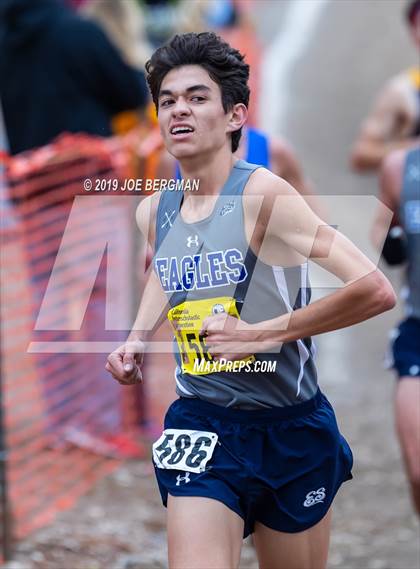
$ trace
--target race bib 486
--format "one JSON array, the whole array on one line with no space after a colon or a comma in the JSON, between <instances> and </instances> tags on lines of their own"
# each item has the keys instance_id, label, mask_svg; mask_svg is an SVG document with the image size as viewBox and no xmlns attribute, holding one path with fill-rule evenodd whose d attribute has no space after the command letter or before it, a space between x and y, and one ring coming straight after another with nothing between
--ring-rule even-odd
<instances>
[{"instance_id":1,"label":"race bib 486","mask_svg":"<svg viewBox=\"0 0 420 569\"><path fill-rule=\"evenodd\" d=\"M225 313L238 318L239 314L237 309L235 300L231 297L218 297L184 302L169 310L168 318L172 325L177 341L182 362L182 372L194 375L206 375L208 371L201 371L197 365L202 362L212 362L213 360L206 347L205 337L199 334L204 318L221 313ZM251 356L242 361L253 361L255 356ZM223 371L226 366L219 366L217 371Z\"/></svg>"},{"instance_id":2,"label":"race bib 486","mask_svg":"<svg viewBox=\"0 0 420 569\"><path fill-rule=\"evenodd\" d=\"M158 468L169 469L173 469L198 473L205 471L207 465L213 454L218 438L216 433L183 429L166 429L161 436L153 445L153 459L155 464Z\"/></svg>"}]
</instances>

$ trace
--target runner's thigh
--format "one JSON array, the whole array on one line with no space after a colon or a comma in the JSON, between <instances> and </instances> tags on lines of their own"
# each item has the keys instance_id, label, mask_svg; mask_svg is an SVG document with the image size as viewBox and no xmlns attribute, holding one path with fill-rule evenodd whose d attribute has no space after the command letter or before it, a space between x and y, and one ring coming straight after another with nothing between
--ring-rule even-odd
<instances>
[{"instance_id":1,"label":"runner's thigh","mask_svg":"<svg viewBox=\"0 0 420 569\"><path fill-rule=\"evenodd\" d=\"M396 400L396 426L408 472L410 479L420 480L420 381L420 377L402 377L397 385Z\"/></svg>"},{"instance_id":2,"label":"runner's thigh","mask_svg":"<svg viewBox=\"0 0 420 569\"><path fill-rule=\"evenodd\" d=\"M170 569L233 569L238 568L243 537L244 523L240 516L227 507L223 503L213 499L192 496L184 497L176 497L168 495L168 545L169 565Z\"/></svg>"},{"instance_id":3,"label":"runner's thigh","mask_svg":"<svg viewBox=\"0 0 420 569\"><path fill-rule=\"evenodd\" d=\"M273 530L260 523L256 523L253 537L258 556L260 569L325 569L327 561L330 531L331 508L324 518L314 526L304 531L296 533L286 533Z\"/></svg>"}]
</instances>

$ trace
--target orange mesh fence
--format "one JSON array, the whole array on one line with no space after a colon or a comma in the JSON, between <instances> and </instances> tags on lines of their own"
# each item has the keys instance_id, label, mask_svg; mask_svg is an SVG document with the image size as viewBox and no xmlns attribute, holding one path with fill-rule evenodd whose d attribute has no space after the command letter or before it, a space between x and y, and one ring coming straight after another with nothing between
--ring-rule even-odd
<instances>
[{"instance_id":1,"label":"orange mesh fence","mask_svg":"<svg viewBox=\"0 0 420 569\"><path fill-rule=\"evenodd\" d=\"M104 370L106 354L124 340L131 326L139 295L136 266L137 252L140 235L135 229L134 213L140 195L121 191L125 179L141 177L143 172L133 169L133 154L121 138L106 140L79 135L64 135L50 146L15 157L7 162L1 195L2 227L1 286L2 292L1 315L2 398L4 417L9 508L14 537L18 539L52 520L57 512L69 507L101 477L113 469L122 458L144 456L144 447L139 440L139 429L144 420L139 404L142 398L137 388L121 388ZM95 191L96 179L105 187L117 189ZM91 180L92 188L83 185L85 180ZM148 168L146 157L139 167Z\"/></svg>"},{"instance_id":2,"label":"orange mesh fence","mask_svg":"<svg viewBox=\"0 0 420 569\"><path fill-rule=\"evenodd\" d=\"M106 354L125 339L133 321L141 290L138 248L140 235L135 228L134 213L141 193L120 191L125 179L154 178L162 142L158 130L147 129L124 137L106 140L82 135L64 135L48 146L7 160L4 179L0 179L1 235L1 320L2 400L9 504L3 520L8 522L7 530L16 540L50 522L58 512L69 507L100 478L120 464L121 459L145 455L138 435L146 421L160 423L164 411L174 397L173 358L171 354L151 354L146 358L144 372L148 394L138 387L120 388L104 370ZM251 27L245 25L222 33L227 40L246 53L254 71L258 68L259 49ZM170 329L163 327L156 336L157 341L170 339ZM251 105L251 122L255 122L255 95ZM258 77L254 74L251 80L255 94ZM85 179L92 181L92 187L83 187ZM102 187L95 187L96 180L101 180Z\"/></svg>"}]
</instances>

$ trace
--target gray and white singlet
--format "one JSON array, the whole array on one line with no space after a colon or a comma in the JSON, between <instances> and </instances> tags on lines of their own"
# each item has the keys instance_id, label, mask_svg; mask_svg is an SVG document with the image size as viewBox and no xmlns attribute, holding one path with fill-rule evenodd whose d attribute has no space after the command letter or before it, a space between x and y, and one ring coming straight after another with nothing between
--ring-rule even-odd
<instances>
[{"instance_id":1,"label":"gray and white singlet","mask_svg":"<svg viewBox=\"0 0 420 569\"><path fill-rule=\"evenodd\" d=\"M271 266L259 260L250 248L245 233L242 199L244 188L251 174L258 166L238 159L223 187L212 212L208 217L195 223L185 223L180 214L183 192L164 190L160 196L156 220L156 246L153 261L155 270L175 315L180 315L184 324L197 322L199 309L209 309L208 315L223 311L228 299L232 299L242 320L253 323L271 319L306 305L311 298L307 263L291 267ZM188 372L182 352L183 342L174 342L177 367L175 373L178 396L197 398L226 407L253 409L294 405L312 398L318 389L312 339L305 338L287 343L267 353L256 353L255 358L260 361L275 361L275 371L221 371L197 374ZM205 356L204 341L192 332L185 338L185 331L183 339L189 343L189 350Z\"/></svg>"}]
</instances>

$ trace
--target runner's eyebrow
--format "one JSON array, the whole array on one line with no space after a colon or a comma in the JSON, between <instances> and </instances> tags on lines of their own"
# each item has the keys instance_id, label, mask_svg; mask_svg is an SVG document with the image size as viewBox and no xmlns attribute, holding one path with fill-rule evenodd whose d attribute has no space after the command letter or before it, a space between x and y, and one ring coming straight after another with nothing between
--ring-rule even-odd
<instances>
[{"instance_id":1,"label":"runner's eyebrow","mask_svg":"<svg viewBox=\"0 0 420 569\"><path fill-rule=\"evenodd\" d=\"M194 91L203 91L210 92L211 90L209 87L203 84L197 84L199 85L194 85L190 87L188 87L185 91L186 93L190 93ZM164 96L174 96L173 92L171 90L165 89L166 90L161 90L159 94L159 98L160 98Z\"/></svg>"}]
</instances>

